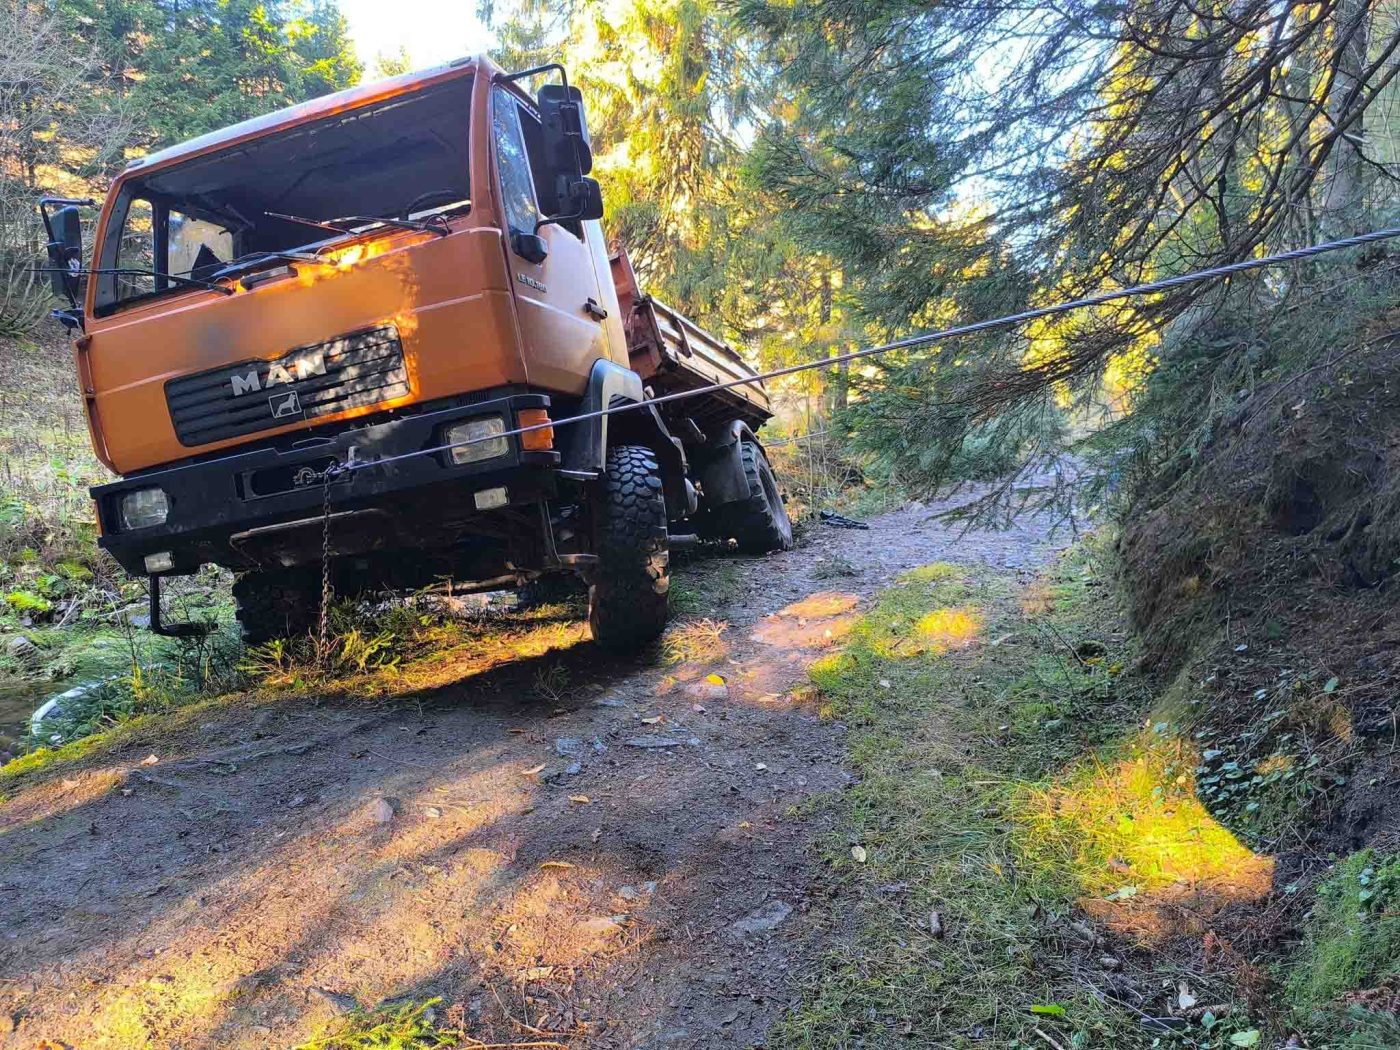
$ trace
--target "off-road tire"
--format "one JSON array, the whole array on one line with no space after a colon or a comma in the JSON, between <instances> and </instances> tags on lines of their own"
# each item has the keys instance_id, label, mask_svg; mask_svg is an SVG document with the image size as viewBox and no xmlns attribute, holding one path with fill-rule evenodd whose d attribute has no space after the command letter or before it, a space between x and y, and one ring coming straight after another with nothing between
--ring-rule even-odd
<instances>
[{"instance_id":1,"label":"off-road tire","mask_svg":"<svg viewBox=\"0 0 1400 1050\"><path fill-rule=\"evenodd\" d=\"M241 637L246 646L260 645L277 638L286 638L309 633L319 614L320 586L318 572L299 568L246 572L236 578L232 590Z\"/></svg>"},{"instance_id":2,"label":"off-road tire","mask_svg":"<svg viewBox=\"0 0 1400 1050\"><path fill-rule=\"evenodd\" d=\"M793 545L793 530L780 494L774 473L761 448L753 441L743 440L740 449L743 468L749 488L749 498L720 506L718 513L721 534L734 538L740 551L751 555L791 549Z\"/></svg>"},{"instance_id":3,"label":"off-road tire","mask_svg":"<svg viewBox=\"0 0 1400 1050\"><path fill-rule=\"evenodd\" d=\"M659 464L651 450L640 446L621 445L608 450L605 473L593 505L595 551L599 560L592 573L589 594L589 622L595 642L605 648L617 651L641 647L660 636L668 617L669 561L666 507Z\"/></svg>"}]
</instances>

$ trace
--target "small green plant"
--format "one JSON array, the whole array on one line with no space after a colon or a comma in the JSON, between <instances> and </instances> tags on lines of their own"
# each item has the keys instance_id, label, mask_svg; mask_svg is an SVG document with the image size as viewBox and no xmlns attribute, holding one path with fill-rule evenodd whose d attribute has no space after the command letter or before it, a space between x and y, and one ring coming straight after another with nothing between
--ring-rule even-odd
<instances>
[{"instance_id":1,"label":"small green plant","mask_svg":"<svg viewBox=\"0 0 1400 1050\"><path fill-rule=\"evenodd\" d=\"M424 1002L384 1006L372 1011L354 1011L335 1021L326 1033L301 1045L297 1050L425 1050L463 1046L462 1032L438 1026L437 1019L442 1000L435 998Z\"/></svg>"},{"instance_id":2,"label":"small green plant","mask_svg":"<svg viewBox=\"0 0 1400 1050\"><path fill-rule=\"evenodd\" d=\"M559 703L570 682L570 671L561 663L556 661L540 667L534 673L533 689L536 695L544 701L555 704Z\"/></svg>"}]
</instances>

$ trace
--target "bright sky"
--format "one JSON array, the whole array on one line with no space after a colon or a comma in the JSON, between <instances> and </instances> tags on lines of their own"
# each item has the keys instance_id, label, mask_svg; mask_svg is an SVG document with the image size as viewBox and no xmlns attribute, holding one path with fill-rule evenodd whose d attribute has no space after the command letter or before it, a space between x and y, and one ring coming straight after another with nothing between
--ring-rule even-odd
<instances>
[{"instance_id":1,"label":"bright sky","mask_svg":"<svg viewBox=\"0 0 1400 1050\"><path fill-rule=\"evenodd\" d=\"M340 0L340 8L347 19L358 55L365 66L365 80L374 79L375 58L379 54L395 56L401 45L408 50L414 70L429 67L459 56L489 51L494 39L476 17L474 0Z\"/></svg>"}]
</instances>

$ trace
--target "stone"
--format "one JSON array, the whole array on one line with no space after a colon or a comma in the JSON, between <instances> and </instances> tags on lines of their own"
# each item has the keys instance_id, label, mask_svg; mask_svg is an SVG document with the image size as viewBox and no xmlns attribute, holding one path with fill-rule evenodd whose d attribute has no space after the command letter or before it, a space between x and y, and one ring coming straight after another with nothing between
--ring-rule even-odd
<instances>
[{"instance_id":1,"label":"stone","mask_svg":"<svg viewBox=\"0 0 1400 1050\"><path fill-rule=\"evenodd\" d=\"M26 636L21 634L14 637L6 645L6 654L12 659L22 664L30 665L38 661L40 654L39 647L30 639Z\"/></svg>"},{"instance_id":2,"label":"stone","mask_svg":"<svg viewBox=\"0 0 1400 1050\"><path fill-rule=\"evenodd\" d=\"M774 900L732 924L729 929L731 939L740 940L774 930L792 914L792 906L782 900Z\"/></svg>"},{"instance_id":3,"label":"stone","mask_svg":"<svg viewBox=\"0 0 1400 1050\"><path fill-rule=\"evenodd\" d=\"M386 824L390 823L394 818L396 810L391 800L381 797L370 804L368 812L370 819L377 823Z\"/></svg>"}]
</instances>

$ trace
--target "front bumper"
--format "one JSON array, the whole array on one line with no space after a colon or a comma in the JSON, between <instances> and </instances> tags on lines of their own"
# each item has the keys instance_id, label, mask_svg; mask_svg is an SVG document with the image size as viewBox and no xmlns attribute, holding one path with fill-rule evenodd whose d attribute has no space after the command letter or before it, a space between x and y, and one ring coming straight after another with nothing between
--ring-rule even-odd
<instances>
[{"instance_id":1,"label":"front bumper","mask_svg":"<svg viewBox=\"0 0 1400 1050\"><path fill-rule=\"evenodd\" d=\"M250 567L274 558L288 564L297 545L283 540L318 528L325 511L324 469L331 463L363 465L332 480L328 505L337 522L354 520L375 548L386 549L411 539L431 543L435 517L474 515L474 493L504 486L509 506L535 502L553 494L559 453L520 450L518 437L508 438L508 452L488 460L456 466L447 452L432 452L393 462L377 462L443 445L445 427L474 418L501 416L512 430L522 409L550 407L547 395L510 393L321 436L301 436L290 442L162 469L92 489L102 532L99 542L128 572L145 576L147 555L170 553L169 573L189 573L208 561L234 568ZM163 525L124 529L119 508L123 495L154 485L164 490L170 509Z\"/></svg>"}]
</instances>

